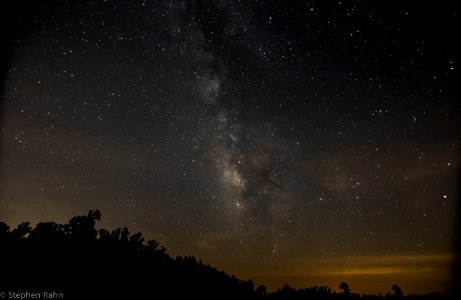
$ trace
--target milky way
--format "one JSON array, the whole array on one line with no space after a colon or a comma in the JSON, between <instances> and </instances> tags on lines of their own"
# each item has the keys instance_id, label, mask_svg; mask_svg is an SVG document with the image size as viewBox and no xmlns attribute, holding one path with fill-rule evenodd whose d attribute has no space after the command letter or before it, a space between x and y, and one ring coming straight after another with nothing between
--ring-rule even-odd
<instances>
[{"instance_id":1,"label":"milky way","mask_svg":"<svg viewBox=\"0 0 461 300\"><path fill-rule=\"evenodd\" d=\"M172 255L194 255L219 268L273 289L287 283L294 286L329 285L336 289L340 281L347 281L355 292L385 293L396 281L407 292L447 291L452 275L458 182L460 105L456 97L455 73L459 67L453 39L458 6L449 3L435 7L411 1L373 3L342 1L327 3L323 1L276 2L258 1L137 1L120 3L83 1L69 3L52 1L47 4L13 8L5 37L8 44L2 89L2 139L0 220L13 226L21 221L63 221L94 208L102 210L102 225L109 229L123 225L161 242Z\"/></svg>"}]
</instances>

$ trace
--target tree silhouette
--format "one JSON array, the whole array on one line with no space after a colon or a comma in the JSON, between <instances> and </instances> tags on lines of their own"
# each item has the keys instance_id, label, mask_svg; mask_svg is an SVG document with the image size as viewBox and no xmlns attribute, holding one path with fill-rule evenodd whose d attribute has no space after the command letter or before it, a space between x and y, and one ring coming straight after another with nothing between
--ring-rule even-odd
<instances>
[{"instance_id":1,"label":"tree silhouette","mask_svg":"<svg viewBox=\"0 0 461 300\"><path fill-rule=\"evenodd\" d=\"M96 230L96 222L102 218L99 210L90 210L88 214L71 218L68 223L40 222L33 229L28 222L23 222L11 231L7 224L0 222L0 284L2 290L35 291L52 290L65 293L65 299L117 299L121 298L134 299L158 298L163 299L241 299L245 300L266 298L270 300L283 299L291 300L302 299L356 299L383 300L382 296L362 296L352 293L348 284L342 281L339 287L343 293L332 292L330 287L314 287L298 289L286 285L270 294L262 284L255 289L253 280L241 280L206 264L192 256L179 256L174 259L169 256L164 247L154 240L146 241L140 232L130 235L128 228L118 228L112 231L104 229ZM398 285L392 285L393 295L387 293L385 298L426 299L445 299L439 294L422 296L410 295L405 297Z\"/></svg>"},{"instance_id":2,"label":"tree silhouette","mask_svg":"<svg viewBox=\"0 0 461 300\"><path fill-rule=\"evenodd\" d=\"M87 216L77 216L72 218L69 222L66 227L67 231L72 237L75 241L85 240L87 241L92 240L96 240L97 232L95 228L96 220L101 220L101 214L99 210L90 210Z\"/></svg>"},{"instance_id":3,"label":"tree silhouette","mask_svg":"<svg viewBox=\"0 0 461 300\"><path fill-rule=\"evenodd\" d=\"M2 222L0 222L0 241L5 241L9 236L9 231L10 227L6 224Z\"/></svg>"},{"instance_id":4,"label":"tree silhouette","mask_svg":"<svg viewBox=\"0 0 461 300\"><path fill-rule=\"evenodd\" d=\"M30 227L30 222L23 222L17 226L17 228L12 231L12 236L17 239L24 239L28 237L32 230L31 225Z\"/></svg>"},{"instance_id":5,"label":"tree silhouette","mask_svg":"<svg viewBox=\"0 0 461 300\"><path fill-rule=\"evenodd\" d=\"M346 295L350 294L350 289L349 285L345 282L341 282L339 286L340 289L343 290L343 294Z\"/></svg>"},{"instance_id":6,"label":"tree silhouette","mask_svg":"<svg viewBox=\"0 0 461 300\"><path fill-rule=\"evenodd\" d=\"M56 242L60 240L64 237L65 232L63 226L53 222L43 222L36 225L35 229L33 229L30 233L30 237L31 239L44 241L51 242Z\"/></svg>"},{"instance_id":7,"label":"tree silhouette","mask_svg":"<svg viewBox=\"0 0 461 300\"><path fill-rule=\"evenodd\" d=\"M12 232L8 225L0 222L0 262L2 274L9 274L1 280L2 288L19 289L47 289L51 288L66 292L66 299L85 299L91 294L91 298L117 298L140 299L156 297L175 299L197 298L202 299L250 299L256 295L252 280L243 281L205 264L192 256L180 257L172 259L158 242L153 240L146 242L141 233L130 235L128 228L118 228L110 232L105 229L96 230L96 222L102 218L99 210L90 210L87 215L75 216L66 224L61 225L54 222L41 222L33 229L28 222L21 223Z\"/></svg>"},{"instance_id":8,"label":"tree silhouette","mask_svg":"<svg viewBox=\"0 0 461 300\"><path fill-rule=\"evenodd\" d=\"M259 285L257 289L255 291L258 296L265 296L267 294L267 290L266 286L262 285Z\"/></svg>"},{"instance_id":9,"label":"tree silhouette","mask_svg":"<svg viewBox=\"0 0 461 300\"><path fill-rule=\"evenodd\" d=\"M403 297L403 293L400 287L396 284L394 284L391 289L394 291L394 295L399 298L402 298Z\"/></svg>"}]
</instances>

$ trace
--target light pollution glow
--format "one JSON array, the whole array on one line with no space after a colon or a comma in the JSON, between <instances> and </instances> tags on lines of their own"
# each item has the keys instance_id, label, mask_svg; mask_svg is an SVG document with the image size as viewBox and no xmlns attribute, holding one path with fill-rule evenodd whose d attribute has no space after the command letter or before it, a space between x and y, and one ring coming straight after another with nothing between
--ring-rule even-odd
<instances>
[{"instance_id":1,"label":"light pollution glow","mask_svg":"<svg viewBox=\"0 0 461 300\"><path fill-rule=\"evenodd\" d=\"M328 286L337 291L340 282L345 281L350 285L353 291L362 294L384 294L391 289L392 284L398 284L404 291L419 291L417 293L448 292L449 284L445 285L445 290L440 291L440 286L452 279L452 268L455 258L455 254L423 254L419 255L383 255L361 256L342 258L314 259L306 259L303 264L297 260L292 262L288 261L282 265L273 266L271 270L263 270L258 274L252 274L255 282L267 284L270 290L276 289L290 282L290 286L301 288L312 286Z\"/></svg>"}]
</instances>

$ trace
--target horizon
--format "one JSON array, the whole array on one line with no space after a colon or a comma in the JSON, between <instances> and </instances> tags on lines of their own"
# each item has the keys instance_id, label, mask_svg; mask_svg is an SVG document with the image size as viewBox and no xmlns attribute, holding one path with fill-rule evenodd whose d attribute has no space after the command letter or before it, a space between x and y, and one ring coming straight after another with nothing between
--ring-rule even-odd
<instances>
[{"instance_id":1,"label":"horizon","mask_svg":"<svg viewBox=\"0 0 461 300\"><path fill-rule=\"evenodd\" d=\"M279 266L265 265L266 270L260 271L259 266L254 267L244 266L248 269L259 269L257 273L247 271L231 272L236 268L231 266L222 267L212 263L201 257L193 255L197 260L223 271L230 275L234 275L241 280L252 280L256 287L260 285L266 286L268 292L274 292L286 285L298 289L308 288L316 286L321 287L328 287L337 293L341 291L338 286L340 282L347 282L351 288L351 292L363 295L384 295L390 291L393 284L399 285L405 295L427 295L433 293L439 293L448 297L452 292L452 281L454 276L453 271L456 257L456 253L446 254L430 254L404 255L393 253L395 254L376 255L352 257L343 257L323 259L319 258L303 258L304 265L296 265L297 261L290 261L287 257L284 264L279 262ZM173 258L179 256L185 257L193 254L189 253L175 253L174 249L166 248L166 253ZM104 220L104 213L102 219L95 225L97 229L112 230L116 228L106 228L100 225ZM31 223L32 227L41 222L55 222L50 219ZM146 240L158 240L154 238L148 238L141 232ZM127 227L131 234L137 233L132 231ZM438 281L432 281L437 276ZM425 283L422 289L421 282ZM231 261L231 265L236 263ZM15 227L10 225L11 229Z\"/></svg>"},{"instance_id":2,"label":"horizon","mask_svg":"<svg viewBox=\"0 0 461 300\"><path fill-rule=\"evenodd\" d=\"M460 5L442 2L436 6L412 0L372 2L340 1L203 1L55 1L5 4L1 12L3 50L1 58L0 220L14 226L25 220L35 223L50 219L60 224L95 207L104 213L99 226L110 229L124 226L160 243L175 255L191 255L229 273L252 279L273 289L285 284L297 287L326 284L336 291L340 282L345 280L355 293L387 293L395 283L406 293L449 292L455 279L455 255L459 249L459 198L461 103L458 98L458 55L453 38Z\"/></svg>"}]
</instances>

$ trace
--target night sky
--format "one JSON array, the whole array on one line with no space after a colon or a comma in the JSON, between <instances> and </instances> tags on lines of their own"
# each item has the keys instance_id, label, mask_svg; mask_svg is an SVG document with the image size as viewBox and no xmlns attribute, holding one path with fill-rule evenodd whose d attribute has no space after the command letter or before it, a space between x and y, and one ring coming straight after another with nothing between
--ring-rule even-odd
<instances>
[{"instance_id":1,"label":"night sky","mask_svg":"<svg viewBox=\"0 0 461 300\"><path fill-rule=\"evenodd\" d=\"M213 1L53 1L15 9L2 88L1 185L0 219L13 227L23 221L66 221L93 208L103 211L99 226L109 229L127 226L132 234L141 231L146 238L158 240L170 255L192 255L231 274L275 289L287 283L298 288L326 284L337 290L340 282L345 280L356 293L386 293L396 282L405 293L446 292L452 276L458 187L461 111L454 77L459 64L455 43L461 34L454 27L460 5L453 1L437 2L435 6L418 1Z\"/></svg>"}]
</instances>

